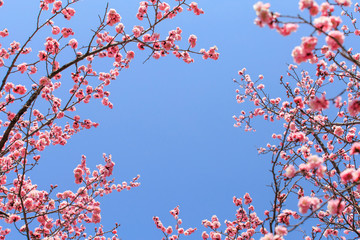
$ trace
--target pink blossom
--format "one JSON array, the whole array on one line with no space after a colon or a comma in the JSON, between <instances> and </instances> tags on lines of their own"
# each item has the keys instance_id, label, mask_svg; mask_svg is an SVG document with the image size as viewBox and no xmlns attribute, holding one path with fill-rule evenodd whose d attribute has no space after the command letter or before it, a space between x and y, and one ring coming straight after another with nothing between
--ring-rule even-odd
<instances>
[{"instance_id":1,"label":"pink blossom","mask_svg":"<svg viewBox=\"0 0 360 240\"><path fill-rule=\"evenodd\" d=\"M300 0L299 3L299 8L300 10L304 10L304 9L312 7L314 3L314 0Z\"/></svg>"},{"instance_id":2,"label":"pink blossom","mask_svg":"<svg viewBox=\"0 0 360 240\"><path fill-rule=\"evenodd\" d=\"M117 13L115 9L110 9L108 13L107 14L107 24L111 26L112 26L117 23L121 21L121 16Z\"/></svg>"},{"instance_id":3,"label":"pink blossom","mask_svg":"<svg viewBox=\"0 0 360 240\"><path fill-rule=\"evenodd\" d=\"M249 193L246 193L244 196L244 201L245 199L244 203L247 205L251 203L252 202L252 198L250 197Z\"/></svg>"},{"instance_id":4,"label":"pink blossom","mask_svg":"<svg viewBox=\"0 0 360 240\"><path fill-rule=\"evenodd\" d=\"M58 26L54 26L52 29L52 34L56 35L60 33L61 30L60 29Z\"/></svg>"},{"instance_id":5,"label":"pink blossom","mask_svg":"<svg viewBox=\"0 0 360 240\"><path fill-rule=\"evenodd\" d=\"M304 37L301 39L302 41L301 47L303 48L304 52L308 53L312 52L315 48L317 44L318 39L315 37Z\"/></svg>"},{"instance_id":6,"label":"pink blossom","mask_svg":"<svg viewBox=\"0 0 360 240\"><path fill-rule=\"evenodd\" d=\"M101 220L101 215L99 214L93 214L91 219L92 221L92 223L99 223Z\"/></svg>"},{"instance_id":7,"label":"pink blossom","mask_svg":"<svg viewBox=\"0 0 360 240\"><path fill-rule=\"evenodd\" d=\"M275 229L275 233L280 236L284 236L287 235L288 232L286 227L284 226L278 225Z\"/></svg>"},{"instance_id":8,"label":"pink blossom","mask_svg":"<svg viewBox=\"0 0 360 240\"><path fill-rule=\"evenodd\" d=\"M17 67L18 71L21 71L19 72L24 73L27 69L27 64L25 63L21 63L23 64L19 64Z\"/></svg>"},{"instance_id":9,"label":"pink blossom","mask_svg":"<svg viewBox=\"0 0 360 240\"><path fill-rule=\"evenodd\" d=\"M336 126L334 130L334 134L338 136L342 136L344 132L343 128L339 126Z\"/></svg>"},{"instance_id":10,"label":"pink blossom","mask_svg":"<svg viewBox=\"0 0 360 240\"><path fill-rule=\"evenodd\" d=\"M119 23L115 28L116 32L118 33L122 33L125 27L124 26L122 23Z\"/></svg>"},{"instance_id":11,"label":"pink blossom","mask_svg":"<svg viewBox=\"0 0 360 240\"><path fill-rule=\"evenodd\" d=\"M360 112L360 100L353 100L349 102L348 107L349 114L354 117Z\"/></svg>"},{"instance_id":12,"label":"pink blossom","mask_svg":"<svg viewBox=\"0 0 360 240\"><path fill-rule=\"evenodd\" d=\"M261 27L265 24L269 24L272 20L272 16L269 10L270 6L270 4L268 3L265 4L260 1L253 5L253 7L254 9L259 20L260 20L259 24Z\"/></svg>"},{"instance_id":13,"label":"pink blossom","mask_svg":"<svg viewBox=\"0 0 360 240\"><path fill-rule=\"evenodd\" d=\"M45 86L49 84L50 83L50 79L46 77L42 77L41 79L40 77L39 84L40 85L44 85Z\"/></svg>"},{"instance_id":14,"label":"pink blossom","mask_svg":"<svg viewBox=\"0 0 360 240\"><path fill-rule=\"evenodd\" d=\"M306 55L306 54L303 49L302 47L298 46L294 48L291 55L292 55L293 58L295 63L299 63L298 64L307 60Z\"/></svg>"},{"instance_id":15,"label":"pink blossom","mask_svg":"<svg viewBox=\"0 0 360 240\"><path fill-rule=\"evenodd\" d=\"M72 8L66 7L68 8L63 9L61 12L64 16L65 19L70 20L72 16L76 15L75 14L75 10Z\"/></svg>"},{"instance_id":16,"label":"pink blossom","mask_svg":"<svg viewBox=\"0 0 360 240\"><path fill-rule=\"evenodd\" d=\"M341 180L342 183L345 184L353 180L353 174L355 170L352 168L348 168L346 169L342 172L341 172L340 176Z\"/></svg>"},{"instance_id":17,"label":"pink blossom","mask_svg":"<svg viewBox=\"0 0 360 240\"><path fill-rule=\"evenodd\" d=\"M309 9L310 15L315 16L319 13L319 7L315 2L312 7Z\"/></svg>"},{"instance_id":18,"label":"pink blossom","mask_svg":"<svg viewBox=\"0 0 360 240\"><path fill-rule=\"evenodd\" d=\"M275 239L272 233L267 233L265 236L260 238L260 240L275 240Z\"/></svg>"},{"instance_id":19,"label":"pink blossom","mask_svg":"<svg viewBox=\"0 0 360 240\"><path fill-rule=\"evenodd\" d=\"M319 11L319 7L317 3L313 0L300 0L299 3L299 9L302 10L307 9L305 8L309 9L311 15L313 16L317 15Z\"/></svg>"},{"instance_id":20,"label":"pink blossom","mask_svg":"<svg viewBox=\"0 0 360 240\"><path fill-rule=\"evenodd\" d=\"M345 38L343 33L339 31L335 30L337 31L333 31L329 32L329 33L325 40L326 40L327 45L329 46L331 50L337 50L344 42L344 38Z\"/></svg>"},{"instance_id":21,"label":"pink blossom","mask_svg":"<svg viewBox=\"0 0 360 240\"><path fill-rule=\"evenodd\" d=\"M152 56L154 59L158 59L162 56L161 55L159 51L155 51Z\"/></svg>"},{"instance_id":22,"label":"pink blossom","mask_svg":"<svg viewBox=\"0 0 360 240\"><path fill-rule=\"evenodd\" d=\"M8 29L6 28L1 31L0 32L0 36L3 37L7 37L9 34Z\"/></svg>"},{"instance_id":23,"label":"pink blossom","mask_svg":"<svg viewBox=\"0 0 360 240\"><path fill-rule=\"evenodd\" d=\"M293 165L289 165L286 169L285 172L285 176L288 178L293 178L295 176L296 172L296 170L294 166Z\"/></svg>"},{"instance_id":24,"label":"pink blossom","mask_svg":"<svg viewBox=\"0 0 360 240\"><path fill-rule=\"evenodd\" d=\"M306 213L310 207L311 205L311 198L307 196L303 197L301 197L298 202L299 212L303 214L307 214Z\"/></svg>"},{"instance_id":25,"label":"pink blossom","mask_svg":"<svg viewBox=\"0 0 360 240\"><path fill-rule=\"evenodd\" d=\"M301 96L297 96L299 97L295 97L294 100L294 101L298 107L302 109L303 107L304 109L304 104Z\"/></svg>"},{"instance_id":26,"label":"pink blossom","mask_svg":"<svg viewBox=\"0 0 360 240\"><path fill-rule=\"evenodd\" d=\"M192 10L195 14L196 15L204 14L204 11L202 9L198 8L198 4L196 2L192 2L191 1L189 10Z\"/></svg>"},{"instance_id":27,"label":"pink blossom","mask_svg":"<svg viewBox=\"0 0 360 240\"><path fill-rule=\"evenodd\" d=\"M47 57L47 53L44 51L39 51L38 56L40 61L45 61Z\"/></svg>"},{"instance_id":28,"label":"pink blossom","mask_svg":"<svg viewBox=\"0 0 360 240\"><path fill-rule=\"evenodd\" d=\"M197 37L194 35L190 35L188 41L190 44L191 48L194 48L196 45Z\"/></svg>"},{"instance_id":29,"label":"pink blossom","mask_svg":"<svg viewBox=\"0 0 360 240\"><path fill-rule=\"evenodd\" d=\"M25 94L27 90L25 87L26 86L21 85L17 85L13 88L13 92L21 95Z\"/></svg>"},{"instance_id":30,"label":"pink blossom","mask_svg":"<svg viewBox=\"0 0 360 240\"><path fill-rule=\"evenodd\" d=\"M71 48L76 49L78 47L78 43L76 39L71 39L69 42L69 46L70 44Z\"/></svg>"},{"instance_id":31,"label":"pink blossom","mask_svg":"<svg viewBox=\"0 0 360 240\"><path fill-rule=\"evenodd\" d=\"M30 74L35 74L37 72L37 68L35 66L31 66L30 69L29 75ZM1 65L1 64L0 63L0 65Z\"/></svg>"},{"instance_id":32,"label":"pink blossom","mask_svg":"<svg viewBox=\"0 0 360 240\"><path fill-rule=\"evenodd\" d=\"M167 235L168 234L171 234L173 231L172 227L170 225L166 230Z\"/></svg>"},{"instance_id":33,"label":"pink blossom","mask_svg":"<svg viewBox=\"0 0 360 240\"><path fill-rule=\"evenodd\" d=\"M351 5L352 4L351 0L335 0L337 4L338 3L340 5L347 7Z\"/></svg>"},{"instance_id":34,"label":"pink blossom","mask_svg":"<svg viewBox=\"0 0 360 240\"><path fill-rule=\"evenodd\" d=\"M360 142L356 142L352 144L350 151L350 155L359 154L360 152Z\"/></svg>"},{"instance_id":35,"label":"pink blossom","mask_svg":"<svg viewBox=\"0 0 360 240\"><path fill-rule=\"evenodd\" d=\"M13 223L18 221L22 219L21 218L20 216L15 214L11 214L8 218L6 218L5 222L9 223Z\"/></svg>"},{"instance_id":36,"label":"pink blossom","mask_svg":"<svg viewBox=\"0 0 360 240\"><path fill-rule=\"evenodd\" d=\"M62 2L60 0L55 2L54 1L53 8L53 12L55 12L59 10L62 6Z\"/></svg>"},{"instance_id":37,"label":"pink blossom","mask_svg":"<svg viewBox=\"0 0 360 240\"><path fill-rule=\"evenodd\" d=\"M352 174L352 178L353 176L352 181L357 182L360 180L360 168L358 169L353 171Z\"/></svg>"},{"instance_id":38,"label":"pink blossom","mask_svg":"<svg viewBox=\"0 0 360 240\"><path fill-rule=\"evenodd\" d=\"M133 30L131 31L135 34L134 35L136 38L140 36L143 31L143 27L139 26L134 26Z\"/></svg>"},{"instance_id":39,"label":"pink blossom","mask_svg":"<svg viewBox=\"0 0 360 240\"><path fill-rule=\"evenodd\" d=\"M319 30L319 33L321 33L321 31L326 32L333 28L333 26L329 17L325 16L321 16L317 18L313 21L314 26Z\"/></svg>"},{"instance_id":40,"label":"pink blossom","mask_svg":"<svg viewBox=\"0 0 360 240\"><path fill-rule=\"evenodd\" d=\"M74 33L71 28L63 28L61 31L62 34L64 38L66 38L70 36L70 35L74 35Z\"/></svg>"},{"instance_id":41,"label":"pink blossom","mask_svg":"<svg viewBox=\"0 0 360 240\"><path fill-rule=\"evenodd\" d=\"M283 36L287 36L291 34L291 33L296 31L298 28L298 24L288 23L284 23L282 27L278 27L278 25L276 28L279 33Z\"/></svg>"},{"instance_id":42,"label":"pink blossom","mask_svg":"<svg viewBox=\"0 0 360 240\"><path fill-rule=\"evenodd\" d=\"M337 200L330 200L328 203L327 210L328 208L329 213L333 215L337 214L338 215L342 213L345 208L345 202L340 199L335 199Z\"/></svg>"},{"instance_id":43,"label":"pink blossom","mask_svg":"<svg viewBox=\"0 0 360 240\"><path fill-rule=\"evenodd\" d=\"M325 109L329 108L329 101L325 98L325 94L324 96L323 94L321 98L319 98L315 96L315 98L311 100L309 104L312 110L317 111L321 111Z\"/></svg>"},{"instance_id":44,"label":"pink blossom","mask_svg":"<svg viewBox=\"0 0 360 240\"><path fill-rule=\"evenodd\" d=\"M324 162L323 158L320 157L316 155L310 155L312 156L308 157L307 161L307 165L308 165L310 169L314 169L320 167L320 165Z\"/></svg>"},{"instance_id":45,"label":"pink blossom","mask_svg":"<svg viewBox=\"0 0 360 240\"><path fill-rule=\"evenodd\" d=\"M134 58L135 54L133 51L128 51L126 57L126 58L130 60Z\"/></svg>"},{"instance_id":46,"label":"pink blossom","mask_svg":"<svg viewBox=\"0 0 360 240\"><path fill-rule=\"evenodd\" d=\"M236 198L234 195L233 199L233 203L236 205L234 206L240 206L242 203L242 198Z\"/></svg>"},{"instance_id":47,"label":"pink blossom","mask_svg":"<svg viewBox=\"0 0 360 240\"><path fill-rule=\"evenodd\" d=\"M209 238L210 236L204 231L203 230L201 237L205 240Z\"/></svg>"}]
</instances>

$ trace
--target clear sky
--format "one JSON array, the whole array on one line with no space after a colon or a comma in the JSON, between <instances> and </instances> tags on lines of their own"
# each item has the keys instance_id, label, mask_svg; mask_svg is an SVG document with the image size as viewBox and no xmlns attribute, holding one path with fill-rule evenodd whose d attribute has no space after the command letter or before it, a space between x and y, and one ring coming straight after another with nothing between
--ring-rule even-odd
<instances>
[{"instance_id":1,"label":"clear sky","mask_svg":"<svg viewBox=\"0 0 360 240\"><path fill-rule=\"evenodd\" d=\"M275 31L254 26L255 13L252 6L256 1L228 0L197 0L199 6L204 9L205 15L197 16L187 11L160 27L163 33L180 26L185 40L191 34L198 35L197 49L217 46L221 55L218 61L206 60L196 57L194 64L187 64L171 55L159 60L152 59L143 64L147 54L137 54L129 69L122 72L119 77L110 87L110 99L115 107L111 110L95 102L78 108L80 115L101 124L98 128L84 131L74 136L65 147L59 146L49 148L43 154L40 165L31 175L34 183L45 189L51 184L59 184L59 190L75 189L73 169L80 161L82 154L86 155L92 168L102 161L102 153L112 154L116 166L114 175L117 182L128 181L140 173L141 186L128 192L115 193L101 199L102 224L109 229L115 221L120 223L119 236L123 239L139 240L146 239L161 239L162 234L155 226L152 220L153 215L159 216L165 225L175 225L169 211L180 204L180 217L183 221L183 227L200 227L189 239L199 239L202 231L201 220L216 214L222 223L226 219L233 220L236 208L231 202L234 195L241 197L249 191L259 215L263 218L263 211L269 206L271 198L270 189L269 158L258 156L256 148L266 145L275 129L264 121L258 122L256 133L246 133L241 129L233 127L233 115L238 115L242 109L249 109L249 105L236 104L235 95L236 86L231 79L237 78L237 71L245 66L254 78L260 74L264 75L267 89L275 96L281 92L279 81L280 75L285 74L287 67L286 63L292 63L291 50L300 43L300 33L284 38ZM0 29L7 27L11 34L8 39L23 42L33 28L39 3L34 0L5 0L5 5L0 11ZM97 15L104 12L106 0L82 0L75 8L77 15L69 22L61 22L73 27L76 39L85 41L98 22ZM109 0L109 7L118 11L127 30L140 23L135 16L138 6L138 0L124 1ZM297 1L272 0L272 9L289 12L297 10ZM44 41L36 41L31 46L41 48Z\"/></svg>"}]
</instances>

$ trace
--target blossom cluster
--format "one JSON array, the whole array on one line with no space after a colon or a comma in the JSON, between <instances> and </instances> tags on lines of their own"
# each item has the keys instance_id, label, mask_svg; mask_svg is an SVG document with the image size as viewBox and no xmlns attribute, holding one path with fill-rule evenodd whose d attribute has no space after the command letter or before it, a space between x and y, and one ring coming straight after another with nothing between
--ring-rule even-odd
<instances>
[{"instance_id":1,"label":"blossom cluster","mask_svg":"<svg viewBox=\"0 0 360 240\"><path fill-rule=\"evenodd\" d=\"M67 145L73 135L85 130L95 128L100 124L77 112L78 105L97 101L110 109L114 107L110 97L110 86L117 78L123 70L127 69L135 58L136 50L148 50L150 58L157 59L172 54L187 63L194 62L193 56L198 55L204 59L218 59L219 55L215 46L205 50L197 50L197 38L193 33L183 42L182 31L179 27L162 36L158 32L158 25L177 16L186 8L196 16L205 13L195 2L177 1L170 3L154 0L141 1L136 17L142 21L126 33L121 15L113 8L106 8L106 12L101 18L98 27L94 29L90 39L84 40L69 24L77 15L75 6L80 1L41 0L35 29L25 42L12 41L7 47L5 43L11 34L6 28L0 31L0 67L4 74L0 86L0 127L4 130L0 139L0 191L4 196L0 201L0 218L7 224L15 225L18 233L30 239L72 239L76 238L97 239L104 239L106 235L111 235L112 240L119 239L116 229L118 224L109 231L98 226L101 221L101 210L98 198L117 191L128 190L138 186L138 176L128 183L124 182L117 184L111 178L115 170L115 163L110 156L103 155L105 163L97 165L97 169L92 171L87 167L85 155L73 171L74 181L78 187L75 191L69 190L55 194L56 185L51 185L49 191L41 190L31 181L29 172L43 161L42 152L52 145ZM95 235L89 235L86 223L96 224ZM0 238L4 239L10 232L10 228L0 228ZM98 61L103 61L102 70L95 69ZM183 230L184 235L190 235L195 229ZM35 39L42 39L42 44L34 45ZM1 0L0 7L7 3ZM45 38L43 33L50 33Z\"/></svg>"}]
</instances>

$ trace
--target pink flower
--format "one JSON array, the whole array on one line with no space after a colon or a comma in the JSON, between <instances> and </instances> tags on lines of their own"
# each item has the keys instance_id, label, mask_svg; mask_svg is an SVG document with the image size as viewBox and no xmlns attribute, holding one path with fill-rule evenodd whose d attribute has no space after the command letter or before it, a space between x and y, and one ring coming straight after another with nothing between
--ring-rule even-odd
<instances>
[{"instance_id":1,"label":"pink flower","mask_svg":"<svg viewBox=\"0 0 360 240\"><path fill-rule=\"evenodd\" d=\"M45 86L49 84L50 83L50 79L46 77L42 77L41 79L40 77L39 84L40 85L41 85Z\"/></svg>"},{"instance_id":2,"label":"pink flower","mask_svg":"<svg viewBox=\"0 0 360 240\"><path fill-rule=\"evenodd\" d=\"M306 213L310 207L311 203L311 198L307 196L303 197L301 197L298 202L299 212L303 214L307 214Z\"/></svg>"},{"instance_id":3,"label":"pink flower","mask_svg":"<svg viewBox=\"0 0 360 240\"><path fill-rule=\"evenodd\" d=\"M12 214L4 221L8 223L13 223L18 221L22 219L21 218L20 216L15 214Z\"/></svg>"},{"instance_id":4,"label":"pink flower","mask_svg":"<svg viewBox=\"0 0 360 240\"><path fill-rule=\"evenodd\" d=\"M302 100L302 97L300 96L297 97L296 98L295 96L294 101L298 107L302 109L303 107L304 109L304 104Z\"/></svg>"},{"instance_id":5,"label":"pink flower","mask_svg":"<svg viewBox=\"0 0 360 240\"><path fill-rule=\"evenodd\" d=\"M240 206L242 203L242 198L236 198L234 195L233 199L233 203L236 205L234 206Z\"/></svg>"},{"instance_id":6,"label":"pink flower","mask_svg":"<svg viewBox=\"0 0 360 240\"><path fill-rule=\"evenodd\" d=\"M204 240L210 237L205 231L203 231L201 236Z\"/></svg>"},{"instance_id":7,"label":"pink flower","mask_svg":"<svg viewBox=\"0 0 360 240\"><path fill-rule=\"evenodd\" d=\"M66 38L70 36L70 35L74 35L74 33L71 28L63 28L61 31L62 34L64 38Z\"/></svg>"},{"instance_id":8,"label":"pink flower","mask_svg":"<svg viewBox=\"0 0 360 240\"><path fill-rule=\"evenodd\" d=\"M117 23L121 21L121 16L117 13L115 9L110 9L108 13L107 14L107 24L111 26L112 26Z\"/></svg>"},{"instance_id":9,"label":"pink flower","mask_svg":"<svg viewBox=\"0 0 360 240\"><path fill-rule=\"evenodd\" d=\"M0 35L1 37L5 37L9 35L9 33L7 29L5 28L4 30L0 31Z\"/></svg>"},{"instance_id":10,"label":"pink flower","mask_svg":"<svg viewBox=\"0 0 360 240\"><path fill-rule=\"evenodd\" d=\"M288 232L286 227L284 226L278 225L275 229L275 233L278 235L283 236L287 235Z\"/></svg>"},{"instance_id":11,"label":"pink flower","mask_svg":"<svg viewBox=\"0 0 360 240\"><path fill-rule=\"evenodd\" d=\"M76 49L78 47L78 43L76 39L71 39L69 42L69 46L70 44L71 48Z\"/></svg>"},{"instance_id":12,"label":"pink flower","mask_svg":"<svg viewBox=\"0 0 360 240\"><path fill-rule=\"evenodd\" d=\"M134 26L133 30L131 31L135 34L134 35L136 38L140 36L143 31L143 27L139 26Z\"/></svg>"},{"instance_id":13,"label":"pink flower","mask_svg":"<svg viewBox=\"0 0 360 240\"><path fill-rule=\"evenodd\" d=\"M333 26L329 17L325 16L321 16L317 18L313 21L314 26L318 29L323 31L326 32L333 28ZM319 34L321 33L319 30Z\"/></svg>"},{"instance_id":14,"label":"pink flower","mask_svg":"<svg viewBox=\"0 0 360 240\"><path fill-rule=\"evenodd\" d=\"M260 238L260 240L275 240L275 239L272 233L267 233L265 236Z\"/></svg>"},{"instance_id":15,"label":"pink flower","mask_svg":"<svg viewBox=\"0 0 360 240\"><path fill-rule=\"evenodd\" d=\"M188 41L190 44L191 48L194 48L196 45L197 37L194 35L190 35Z\"/></svg>"},{"instance_id":16,"label":"pink flower","mask_svg":"<svg viewBox=\"0 0 360 240\"><path fill-rule=\"evenodd\" d=\"M352 4L351 0L335 0L339 5L346 6L350 6Z\"/></svg>"},{"instance_id":17,"label":"pink flower","mask_svg":"<svg viewBox=\"0 0 360 240\"><path fill-rule=\"evenodd\" d=\"M171 234L173 231L172 227L170 225L166 230L167 235L168 234Z\"/></svg>"},{"instance_id":18,"label":"pink flower","mask_svg":"<svg viewBox=\"0 0 360 240\"><path fill-rule=\"evenodd\" d=\"M53 11L51 12L55 12L59 10L62 6L62 2L59 0L60 1L56 1L53 5Z\"/></svg>"},{"instance_id":19,"label":"pink flower","mask_svg":"<svg viewBox=\"0 0 360 240\"><path fill-rule=\"evenodd\" d=\"M300 0L299 3L299 8L300 10L304 10L304 9L312 7L314 3L314 0Z\"/></svg>"},{"instance_id":20,"label":"pink flower","mask_svg":"<svg viewBox=\"0 0 360 240\"><path fill-rule=\"evenodd\" d=\"M39 51L38 56L40 61L45 61L47 57L47 53L44 51Z\"/></svg>"},{"instance_id":21,"label":"pink flower","mask_svg":"<svg viewBox=\"0 0 360 240\"><path fill-rule=\"evenodd\" d=\"M60 29L58 26L54 26L52 29L52 34L56 35L60 33L61 30Z\"/></svg>"},{"instance_id":22,"label":"pink flower","mask_svg":"<svg viewBox=\"0 0 360 240\"><path fill-rule=\"evenodd\" d=\"M360 100L351 100L353 101L349 102L348 109L350 115L354 117L360 112Z\"/></svg>"},{"instance_id":23,"label":"pink flower","mask_svg":"<svg viewBox=\"0 0 360 240\"><path fill-rule=\"evenodd\" d=\"M126 57L126 58L130 60L134 58L135 54L133 51L128 51Z\"/></svg>"},{"instance_id":24,"label":"pink flower","mask_svg":"<svg viewBox=\"0 0 360 240\"><path fill-rule=\"evenodd\" d=\"M340 175L341 181L344 185L345 184L353 180L353 174L355 170L352 168L349 168L345 169Z\"/></svg>"},{"instance_id":25,"label":"pink flower","mask_svg":"<svg viewBox=\"0 0 360 240\"><path fill-rule=\"evenodd\" d=\"M73 15L74 17L75 11L73 8L70 8L68 7L64 9L60 12L64 15L65 19L70 20Z\"/></svg>"},{"instance_id":26,"label":"pink flower","mask_svg":"<svg viewBox=\"0 0 360 240\"><path fill-rule=\"evenodd\" d=\"M22 73L24 73L27 69L27 64L25 63L21 63L23 64L19 64L17 67L18 70Z\"/></svg>"},{"instance_id":27,"label":"pink flower","mask_svg":"<svg viewBox=\"0 0 360 240\"><path fill-rule=\"evenodd\" d=\"M343 128L339 126L336 126L334 130L334 134L338 136L342 136L344 132Z\"/></svg>"},{"instance_id":28,"label":"pink flower","mask_svg":"<svg viewBox=\"0 0 360 240\"><path fill-rule=\"evenodd\" d=\"M35 74L37 72L37 68L35 66L31 66L30 69L30 73L28 74Z\"/></svg>"},{"instance_id":29,"label":"pink flower","mask_svg":"<svg viewBox=\"0 0 360 240\"><path fill-rule=\"evenodd\" d=\"M321 98L315 97L314 99L310 100L310 102L309 104L312 110L317 111L323 111L321 110L329 108L329 101L325 98L325 94L324 96L323 94Z\"/></svg>"},{"instance_id":30,"label":"pink flower","mask_svg":"<svg viewBox=\"0 0 360 240\"><path fill-rule=\"evenodd\" d=\"M282 27L276 27L277 31L283 36L287 36L291 34L291 33L296 31L298 27L298 24L289 23L285 23Z\"/></svg>"},{"instance_id":31,"label":"pink flower","mask_svg":"<svg viewBox=\"0 0 360 240\"><path fill-rule=\"evenodd\" d=\"M320 165L324 162L323 158L320 157L316 155L311 155L307 160L307 165L308 165L310 169L314 169L320 167Z\"/></svg>"},{"instance_id":32,"label":"pink flower","mask_svg":"<svg viewBox=\"0 0 360 240\"><path fill-rule=\"evenodd\" d=\"M355 142L351 147L350 151L350 155L359 154L360 152L360 142Z\"/></svg>"},{"instance_id":33,"label":"pink flower","mask_svg":"<svg viewBox=\"0 0 360 240\"><path fill-rule=\"evenodd\" d=\"M305 61L307 60L306 58L306 54L303 49L302 47L298 46L294 48L291 55L292 55L293 58L295 63L300 64L300 63Z\"/></svg>"},{"instance_id":34,"label":"pink flower","mask_svg":"<svg viewBox=\"0 0 360 240\"><path fill-rule=\"evenodd\" d=\"M314 16L318 14L319 12L319 7L315 2L312 7L309 9L310 15Z\"/></svg>"},{"instance_id":35,"label":"pink flower","mask_svg":"<svg viewBox=\"0 0 360 240\"><path fill-rule=\"evenodd\" d=\"M21 95L25 94L27 90L25 87L25 86L20 85L16 85L13 89L13 92Z\"/></svg>"},{"instance_id":36,"label":"pink flower","mask_svg":"<svg viewBox=\"0 0 360 240\"><path fill-rule=\"evenodd\" d=\"M304 37L300 40L302 40L302 44L301 45L304 51L304 52L308 53L313 51L315 48L317 44L318 39L315 37Z\"/></svg>"},{"instance_id":37,"label":"pink flower","mask_svg":"<svg viewBox=\"0 0 360 240\"><path fill-rule=\"evenodd\" d=\"M92 223L99 223L101 220L101 215L99 214L93 214L91 219L92 221Z\"/></svg>"},{"instance_id":38,"label":"pink flower","mask_svg":"<svg viewBox=\"0 0 360 240\"><path fill-rule=\"evenodd\" d=\"M122 33L125 27L124 26L122 23L119 23L115 28L116 32L118 33Z\"/></svg>"},{"instance_id":39,"label":"pink flower","mask_svg":"<svg viewBox=\"0 0 360 240\"><path fill-rule=\"evenodd\" d=\"M196 2L192 2L191 1L189 10L193 10L193 11L195 14L196 15L204 14L204 11L202 9L198 8L198 4Z\"/></svg>"},{"instance_id":40,"label":"pink flower","mask_svg":"<svg viewBox=\"0 0 360 240\"><path fill-rule=\"evenodd\" d=\"M244 201L245 199L244 203L247 205L251 203L252 202L252 198L250 197L249 193L246 193L244 196Z\"/></svg>"},{"instance_id":41,"label":"pink flower","mask_svg":"<svg viewBox=\"0 0 360 240\"><path fill-rule=\"evenodd\" d=\"M328 208L329 213L333 215L337 214L338 215L342 213L342 212L345 208L345 202L340 199L335 199L337 200L330 200L328 203L327 210Z\"/></svg>"},{"instance_id":42,"label":"pink flower","mask_svg":"<svg viewBox=\"0 0 360 240\"><path fill-rule=\"evenodd\" d=\"M253 7L256 12L256 14L258 17L260 21L259 24L261 27L265 24L269 24L272 20L272 15L269 10L270 6L270 4L268 3L265 4L260 1L260 2L255 3Z\"/></svg>"},{"instance_id":43,"label":"pink flower","mask_svg":"<svg viewBox=\"0 0 360 240\"><path fill-rule=\"evenodd\" d=\"M158 51L156 51L154 52L152 57L155 59L159 59L161 56L160 52Z\"/></svg>"},{"instance_id":44,"label":"pink flower","mask_svg":"<svg viewBox=\"0 0 360 240\"><path fill-rule=\"evenodd\" d=\"M343 33L339 31L335 30L337 31L333 31L329 32L329 33L325 40L326 40L327 45L329 46L331 50L337 50L344 42L344 38L345 38Z\"/></svg>"},{"instance_id":45,"label":"pink flower","mask_svg":"<svg viewBox=\"0 0 360 240\"><path fill-rule=\"evenodd\" d=\"M295 176L296 172L296 170L294 166L293 165L289 165L286 169L285 172L285 176L288 178L293 178Z\"/></svg>"}]
</instances>

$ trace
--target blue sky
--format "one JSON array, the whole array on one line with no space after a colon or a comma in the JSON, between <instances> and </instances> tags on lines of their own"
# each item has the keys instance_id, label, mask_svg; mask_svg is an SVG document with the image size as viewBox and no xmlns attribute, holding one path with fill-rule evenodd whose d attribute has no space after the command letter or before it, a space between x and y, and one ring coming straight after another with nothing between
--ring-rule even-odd
<instances>
[{"instance_id":1,"label":"blue sky","mask_svg":"<svg viewBox=\"0 0 360 240\"><path fill-rule=\"evenodd\" d=\"M112 154L116 166L114 175L117 182L128 181L140 173L141 186L128 192L115 193L103 198L101 202L103 226L110 228L113 222L120 223L119 235L123 240L160 239L162 234L155 226L152 220L153 215L158 215L165 225L175 225L168 211L180 204L180 215L185 227L201 227L190 239L199 239L202 231L201 220L216 214L221 221L234 219L235 208L232 203L232 196L242 197L248 191L253 198L255 207L261 217L271 201L270 188L266 187L270 182L269 159L257 155L256 147L264 146L270 140L274 130L267 122L257 121L257 133L247 133L234 127L233 115L238 115L242 109L250 109L248 104L238 105L235 99L236 86L231 79L237 78L237 71L245 67L254 78L260 74L265 76L264 84L274 97L281 93L278 80L286 71L288 63L292 63L291 50L300 43L300 33L284 38L274 31L259 28L253 24L255 16L252 6L256 1L244 1L234 0L214 1L198 0L198 5L205 10L205 15L196 16L188 11L161 26L161 31L165 33L178 26L182 28L184 40L192 33L198 36L197 49L217 46L221 55L218 61L206 60L196 57L194 64L187 64L171 56L158 60L152 59L144 64L147 55L136 52L136 56L129 69L123 71L115 82L109 88L111 92L110 101L114 103L114 109L110 110L95 102L78 108L80 115L101 124L98 128L84 131L74 136L65 147L58 146L47 149L43 154L40 165L31 176L34 182L45 189L51 184L59 184L59 190L74 189L73 168L80 163L81 155L86 155L92 168L102 160L102 153ZM6 0L0 15L0 29L7 27L11 33L9 40L23 41L33 28L38 1ZM75 7L77 14L71 21L61 20L62 26L72 26L76 34L74 37L85 42L98 22L97 15L104 12L106 0L83 0ZM135 16L138 6L138 1L110 1L108 6L117 10L122 17L122 21L128 30L139 23ZM271 8L288 13L297 10L297 1L274 0ZM43 47L42 38L32 43L33 49Z\"/></svg>"}]
</instances>

